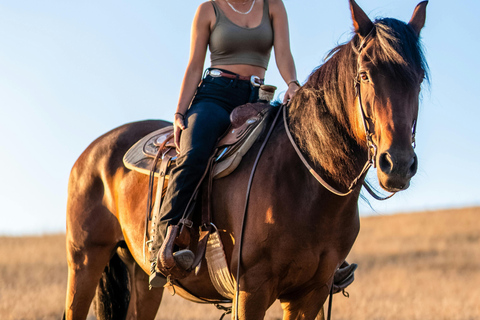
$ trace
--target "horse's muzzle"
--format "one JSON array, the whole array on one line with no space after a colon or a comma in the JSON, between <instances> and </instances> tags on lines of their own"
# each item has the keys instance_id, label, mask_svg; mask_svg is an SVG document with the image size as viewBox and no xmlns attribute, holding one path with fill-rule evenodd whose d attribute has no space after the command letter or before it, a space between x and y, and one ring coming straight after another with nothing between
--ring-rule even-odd
<instances>
[{"instance_id":1,"label":"horse's muzzle","mask_svg":"<svg viewBox=\"0 0 480 320\"><path fill-rule=\"evenodd\" d=\"M383 189L390 192L396 192L407 189L410 184L410 179L416 174L418 166L418 162L416 154L413 151L409 152L392 152L388 150L386 152L382 153L378 156L378 179Z\"/></svg>"}]
</instances>

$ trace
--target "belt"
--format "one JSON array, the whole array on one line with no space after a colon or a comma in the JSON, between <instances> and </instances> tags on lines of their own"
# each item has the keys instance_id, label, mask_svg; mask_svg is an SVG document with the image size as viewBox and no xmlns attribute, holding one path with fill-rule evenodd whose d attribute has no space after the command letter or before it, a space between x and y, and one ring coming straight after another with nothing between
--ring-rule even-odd
<instances>
[{"instance_id":1,"label":"belt","mask_svg":"<svg viewBox=\"0 0 480 320\"><path fill-rule=\"evenodd\" d=\"M264 80L259 77L255 75L249 76L243 76L235 74L228 73L223 71L219 69L207 69L206 71L206 75L210 75L212 77L222 77L247 81L250 81L251 84L256 87L260 87L263 83L264 85Z\"/></svg>"}]
</instances>

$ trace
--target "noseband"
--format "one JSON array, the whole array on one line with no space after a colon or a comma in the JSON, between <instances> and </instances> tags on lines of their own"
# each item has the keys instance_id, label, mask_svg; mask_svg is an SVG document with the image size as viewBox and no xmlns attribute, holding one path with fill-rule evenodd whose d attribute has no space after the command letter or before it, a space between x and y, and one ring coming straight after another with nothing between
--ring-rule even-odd
<instances>
[{"instance_id":1,"label":"noseband","mask_svg":"<svg viewBox=\"0 0 480 320\"><path fill-rule=\"evenodd\" d=\"M357 62L357 70L354 82L355 96L358 97L360 113L364 127L368 153L368 159L360 173L352 182L349 187L347 192L340 192L328 184L308 163L296 144L292 136L288 127L286 112L286 107L283 108L283 113L285 129L288 137L297 154L311 174L312 174L319 183L332 193L339 196L347 196L355 189L359 181L367 172L372 166L376 169L376 164L377 146L373 140L373 134L370 129L367 119L369 119L363 106L360 88L361 84L359 79L360 75L359 70L359 62ZM380 200L385 200L390 198L397 193L395 192L391 193L389 196L385 197L378 196L369 184L364 180L363 185L373 198ZM359 58L362 51L371 37L375 30L375 25L370 32L362 40L359 47L354 49L357 53ZM416 119L414 120L412 132L412 142L414 149L415 147Z\"/></svg>"}]
</instances>

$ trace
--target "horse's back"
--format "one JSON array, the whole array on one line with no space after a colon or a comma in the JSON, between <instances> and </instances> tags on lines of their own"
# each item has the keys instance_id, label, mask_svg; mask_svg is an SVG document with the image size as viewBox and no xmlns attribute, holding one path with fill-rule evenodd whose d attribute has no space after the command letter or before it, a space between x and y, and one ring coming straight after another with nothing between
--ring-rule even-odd
<instances>
[{"instance_id":1,"label":"horse's back","mask_svg":"<svg viewBox=\"0 0 480 320\"><path fill-rule=\"evenodd\" d=\"M95 169L94 164L102 160L102 164L106 164L108 165L107 169L112 170L116 169L121 161L122 161L123 155L134 143L144 136L153 131L171 124L171 123L160 120L148 120L129 123L116 128L104 134L92 142L78 158L72 169L71 175L77 173L77 171L90 170ZM107 162L103 162L103 160L107 160ZM98 169L104 169L99 167Z\"/></svg>"}]
</instances>

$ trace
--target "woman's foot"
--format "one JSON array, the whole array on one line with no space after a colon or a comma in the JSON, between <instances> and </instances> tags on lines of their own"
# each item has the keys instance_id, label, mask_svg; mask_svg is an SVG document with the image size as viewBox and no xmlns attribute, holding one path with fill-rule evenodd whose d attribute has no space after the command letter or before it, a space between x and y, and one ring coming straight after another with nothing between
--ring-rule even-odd
<instances>
[{"instance_id":1,"label":"woman's foot","mask_svg":"<svg viewBox=\"0 0 480 320\"><path fill-rule=\"evenodd\" d=\"M194 253L191 250L185 249L173 253L173 258L177 267L178 267L184 270L188 270L192 267L195 257ZM151 287L163 287L167 283L167 279L162 273L158 271L157 266L157 261L152 262L151 269L151 273L149 279L149 283Z\"/></svg>"}]
</instances>

